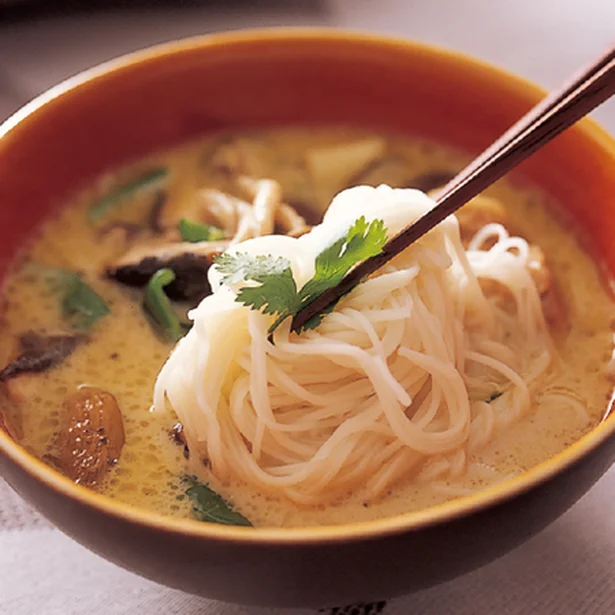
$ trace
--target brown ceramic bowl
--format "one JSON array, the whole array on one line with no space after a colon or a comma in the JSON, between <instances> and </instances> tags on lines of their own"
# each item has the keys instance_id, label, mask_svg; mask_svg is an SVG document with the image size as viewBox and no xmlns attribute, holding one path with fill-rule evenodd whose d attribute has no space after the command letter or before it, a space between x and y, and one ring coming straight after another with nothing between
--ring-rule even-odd
<instances>
[{"instance_id":1,"label":"brown ceramic bowl","mask_svg":"<svg viewBox=\"0 0 615 615\"><path fill-rule=\"evenodd\" d=\"M28 105L0 127L0 251L2 267L40 220L99 173L143 155L215 129L258 125L316 123L343 123L432 138L474 154L491 142L542 96L542 91L518 79L465 57L407 42L331 31L307 30L276 30L218 35L178 42L122 58L64 82ZM167 518L123 505L70 482L29 454L0 429L0 469L13 488L67 534L107 559L158 582L209 597L241 603L282 606L322 606L388 598L430 586L486 564L536 534L576 502L615 461L615 415L562 453L521 476L473 495L427 510L366 523L304 529L261 529L228 527ZM592 122L582 121L528 161L518 172L556 198L581 225L607 270L615 275L615 143Z\"/></svg>"}]
</instances>

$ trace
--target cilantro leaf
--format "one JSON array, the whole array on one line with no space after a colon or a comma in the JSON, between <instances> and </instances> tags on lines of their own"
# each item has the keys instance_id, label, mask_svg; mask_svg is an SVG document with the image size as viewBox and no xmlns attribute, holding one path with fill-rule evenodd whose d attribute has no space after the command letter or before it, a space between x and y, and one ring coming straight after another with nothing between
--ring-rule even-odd
<instances>
[{"instance_id":1,"label":"cilantro leaf","mask_svg":"<svg viewBox=\"0 0 615 615\"><path fill-rule=\"evenodd\" d=\"M382 220L375 220L368 224L365 218L361 216L349 229L345 234L324 250L315 258L315 274L299 291L293 278L290 263L287 258L260 255L254 256L245 253L223 254L215 258L215 263L222 276L222 282L231 285L244 280L260 283L256 286L244 286L237 293L236 301L267 314L278 315L269 330L270 334L287 318L296 314L304 307L327 290L337 285L354 265L381 252L387 238L386 229ZM303 325L302 330L314 329L321 323L325 315L333 311L335 305L329 305L322 313L315 316Z\"/></svg>"},{"instance_id":2,"label":"cilantro leaf","mask_svg":"<svg viewBox=\"0 0 615 615\"><path fill-rule=\"evenodd\" d=\"M215 262L218 269L223 275L222 281L227 284L237 283L241 280L259 282L260 286L244 286L237 293L236 301L257 310L261 310L266 314L279 314L271 330L273 330L285 319L299 309L300 301L289 260L282 257L273 258L269 256L252 256L245 253L229 254L225 253L216 258Z\"/></svg>"},{"instance_id":3,"label":"cilantro leaf","mask_svg":"<svg viewBox=\"0 0 615 615\"><path fill-rule=\"evenodd\" d=\"M236 300L255 309L261 309L266 314L281 314L286 312L293 313L300 304L296 286L289 263L286 268L276 273L268 273L257 275L252 275L250 279L262 283L258 287L245 286L239 291Z\"/></svg>"},{"instance_id":4,"label":"cilantro leaf","mask_svg":"<svg viewBox=\"0 0 615 615\"><path fill-rule=\"evenodd\" d=\"M318 327L322 322L327 314L330 314L335 308L339 300L331 303L324 309L320 313L316 314L309 319L305 322L303 324L297 332L300 333L308 330L312 330Z\"/></svg>"},{"instance_id":5,"label":"cilantro leaf","mask_svg":"<svg viewBox=\"0 0 615 615\"><path fill-rule=\"evenodd\" d=\"M300 295L303 303L302 307L329 289L337 285L354 265L380 253L387 240L387 233L383 221L378 219L368 224L366 220L362 215L350 228L346 234L320 253L317 257L315 263L315 273L312 279L306 283L300 291Z\"/></svg>"},{"instance_id":6,"label":"cilantro leaf","mask_svg":"<svg viewBox=\"0 0 615 615\"><path fill-rule=\"evenodd\" d=\"M280 257L274 258L270 256L259 255L253 256L246 253L236 253L234 254L224 253L216 257L215 263L219 272L223 275L222 282L230 285L238 282L251 280L260 282L264 282L266 278L270 276L283 275L287 268L290 273L290 263L286 258Z\"/></svg>"}]
</instances>

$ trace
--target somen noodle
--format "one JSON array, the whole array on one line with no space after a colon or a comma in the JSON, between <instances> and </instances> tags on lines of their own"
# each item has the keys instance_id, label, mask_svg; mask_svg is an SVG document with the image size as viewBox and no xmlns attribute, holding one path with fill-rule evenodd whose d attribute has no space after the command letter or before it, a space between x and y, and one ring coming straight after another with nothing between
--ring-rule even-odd
<instances>
[{"instance_id":1,"label":"somen noodle","mask_svg":"<svg viewBox=\"0 0 615 615\"><path fill-rule=\"evenodd\" d=\"M552 365L554 354L534 280L528 270L529 246L523 238L510 236L502 224L487 224L473 237L466 251L461 243L458 220L452 216L343 298L318 328L298 334L291 332L289 318L268 337L273 317L234 301L242 282L227 286L214 265L209 275L213 293L189 314L195 326L178 344L157 378L154 407L162 412L169 403L181 420L194 460L204 460L217 479L240 478L266 492L284 495L300 504L312 505L330 501L351 491L362 491L368 499L381 495L398 479L414 474L419 482L463 473L470 454L487 444L500 430L530 410L532 384ZM321 224L302 237L270 236L249 240L231 247L230 252L288 258L298 288L313 276L316 256L347 231L358 217L383 220L390 236L430 209L434 201L418 190L360 186L342 192L333 200Z\"/></svg>"},{"instance_id":2,"label":"somen noodle","mask_svg":"<svg viewBox=\"0 0 615 615\"><path fill-rule=\"evenodd\" d=\"M586 251L559 204L537 189L502 180L350 293L298 334L288 331L294 314L380 250L388 237L434 206L423 192L386 188L412 186L431 194L469 161L441 144L341 126L315 125L211 133L168 150L158 151L102 175L46 220L8 265L3 285L0 379L0 425L21 445L72 481L131 506L182 519L260 527L298 527L362 522L426 509L489 488L549 460L598 425L613 404L613 303L603 268ZM335 194L352 183L364 186Z\"/></svg>"}]
</instances>

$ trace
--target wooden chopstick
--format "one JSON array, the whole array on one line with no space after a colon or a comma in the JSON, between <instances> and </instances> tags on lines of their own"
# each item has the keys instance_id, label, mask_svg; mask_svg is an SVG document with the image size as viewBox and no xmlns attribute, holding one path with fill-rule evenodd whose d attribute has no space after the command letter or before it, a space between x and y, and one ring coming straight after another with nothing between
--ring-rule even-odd
<instances>
[{"instance_id":1,"label":"wooden chopstick","mask_svg":"<svg viewBox=\"0 0 615 615\"><path fill-rule=\"evenodd\" d=\"M602 69L607 68L612 63L615 53L615 45L587 67L577 73L560 88L551 92L519 120L491 145L461 171L446 185L439 191L442 196L450 190L473 172L482 166L503 147L508 144L525 130L531 128L534 123L581 88L588 78L599 73Z\"/></svg>"},{"instance_id":2,"label":"wooden chopstick","mask_svg":"<svg viewBox=\"0 0 615 615\"><path fill-rule=\"evenodd\" d=\"M435 207L388 241L380 254L366 260L346 275L341 282L318 297L294 316L291 327L294 331L300 329L305 322L338 300L364 279L373 273L446 218L544 145L609 98L615 93L615 44L606 53L584 70L542 100L445 186L437 196Z\"/></svg>"}]
</instances>

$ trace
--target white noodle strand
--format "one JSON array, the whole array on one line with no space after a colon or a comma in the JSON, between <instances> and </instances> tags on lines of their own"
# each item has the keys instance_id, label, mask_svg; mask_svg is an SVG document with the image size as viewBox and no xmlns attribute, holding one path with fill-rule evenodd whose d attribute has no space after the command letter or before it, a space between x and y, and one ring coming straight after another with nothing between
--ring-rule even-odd
<instances>
[{"instance_id":1,"label":"white noodle strand","mask_svg":"<svg viewBox=\"0 0 615 615\"><path fill-rule=\"evenodd\" d=\"M190 449L197 448L195 459L207 458L217 479L241 478L261 490L283 495L302 505L321 504L356 490L371 499L384 493L394 482L411 474L446 491L443 480L461 476L472 462L470 454L486 445L502 428L531 410L532 385L552 364L553 351L541 309L540 298L527 267L530 248L524 239L510 236L500 224L488 224L474 236L467 251L462 247L457 219L451 216L342 299L317 329L296 336L287 320L275 331L272 344L268 330L273 318L235 302L237 289L223 286L215 266L209 271L213 294L190 313L195 325L175 349L158 376L154 397L154 408L163 412L169 402L184 426ZM332 203L321 225L299 238L274 236L248 240L229 249L233 252L287 257L299 289L313 275L315 257L346 231L359 216L383 220L390 236L428 211L434 203L420 191L380 188L359 187L342 192ZM493 292L480 290L482 281L497 283ZM565 400L576 409L575 400Z\"/></svg>"}]
</instances>

